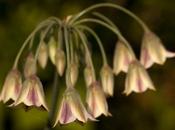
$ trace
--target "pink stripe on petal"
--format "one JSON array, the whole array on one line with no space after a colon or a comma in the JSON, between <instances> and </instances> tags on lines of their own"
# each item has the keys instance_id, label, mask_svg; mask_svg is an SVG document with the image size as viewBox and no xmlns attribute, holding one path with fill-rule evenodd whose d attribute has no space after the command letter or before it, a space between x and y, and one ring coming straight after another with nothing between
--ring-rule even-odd
<instances>
[{"instance_id":1,"label":"pink stripe on petal","mask_svg":"<svg viewBox=\"0 0 175 130\"><path fill-rule=\"evenodd\" d=\"M128 67L129 63L130 65L130 60L128 56L126 55L125 54L124 61L124 65Z\"/></svg>"},{"instance_id":2,"label":"pink stripe on petal","mask_svg":"<svg viewBox=\"0 0 175 130\"><path fill-rule=\"evenodd\" d=\"M30 102L34 105L38 105L35 103L37 103L38 97L37 93L33 87L29 90L29 92L27 98L28 98Z\"/></svg>"},{"instance_id":3,"label":"pink stripe on petal","mask_svg":"<svg viewBox=\"0 0 175 130\"><path fill-rule=\"evenodd\" d=\"M64 124L72 122L74 119L75 121L75 119L72 114L71 110L68 104L67 103L63 103L63 107L61 113L61 117L60 122Z\"/></svg>"},{"instance_id":4,"label":"pink stripe on petal","mask_svg":"<svg viewBox=\"0 0 175 130\"><path fill-rule=\"evenodd\" d=\"M138 92L143 92L144 91L143 86L144 88L143 84L142 79L141 81L140 75L137 80Z\"/></svg>"},{"instance_id":5,"label":"pink stripe on petal","mask_svg":"<svg viewBox=\"0 0 175 130\"><path fill-rule=\"evenodd\" d=\"M151 60L147 49L143 49L143 65L147 67L149 62L149 60Z\"/></svg>"},{"instance_id":6,"label":"pink stripe on petal","mask_svg":"<svg viewBox=\"0 0 175 130\"><path fill-rule=\"evenodd\" d=\"M96 116L95 112L96 114L96 104L94 94L93 94L91 98L92 101L90 102L92 103L90 107L91 107L91 111L93 116L95 117Z\"/></svg>"},{"instance_id":7,"label":"pink stripe on petal","mask_svg":"<svg viewBox=\"0 0 175 130\"><path fill-rule=\"evenodd\" d=\"M20 92L20 87L18 83L16 83L15 88L15 95L18 96Z\"/></svg>"}]
</instances>

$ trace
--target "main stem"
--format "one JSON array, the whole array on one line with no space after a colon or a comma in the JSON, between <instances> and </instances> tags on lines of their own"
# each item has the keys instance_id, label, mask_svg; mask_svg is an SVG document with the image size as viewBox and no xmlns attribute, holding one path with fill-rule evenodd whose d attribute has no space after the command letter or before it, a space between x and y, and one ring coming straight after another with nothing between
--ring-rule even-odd
<instances>
[{"instance_id":1,"label":"main stem","mask_svg":"<svg viewBox=\"0 0 175 130\"><path fill-rule=\"evenodd\" d=\"M56 110L58 95L58 79L59 81L58 75L56 69L55 71L54 80L52 92L51 107L49 114L47 125L44 129L45 130L51 130L52 128L52 124Z\"/></svg>"}]
</instances>

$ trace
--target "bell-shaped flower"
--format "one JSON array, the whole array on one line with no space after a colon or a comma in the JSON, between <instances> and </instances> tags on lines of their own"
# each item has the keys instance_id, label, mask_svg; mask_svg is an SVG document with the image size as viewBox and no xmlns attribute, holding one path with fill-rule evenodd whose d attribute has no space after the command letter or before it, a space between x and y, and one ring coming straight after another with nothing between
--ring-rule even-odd
<instances>
[{"instance_id":1,"label":"bell-shaped flower","mask_svg":"<svg viewBox=\"0 0 175 130\"><path fill-rule=\"evenodd\" d=\"M48 111L48 108L46 104L44 92L42 84L40 80L37 76L33 75L29 77L24 81L22 88L22 89L19 96L12 106L17 106L17 105L22 103L26 105L27 106L42 107L46 110Z\"/></svg>"},{"instance_id":2,"label":"bell-shaped flower","mask_svg":"<svg viewBox=\"0 0 175 130\"><path fill-rule=\"evenodd\" d=\"M159 37L152 32L150 31L146 31L144 34L142 41L141 56L140 61L141 59L142 66L143 64L145 68L149 68L150 67L155 63L163 65L166 60L166 58L175 57L175 53L170 52L166 50L161 41Z\"/></svg>"},{"instance_id":3,"label":"bell-shaped flower","mask_svg":"<svg viewBox=\"0 0 175 130\"><path fill-rule=\"evenodd\" d=\"M18 98L22 85L22 81L21 74L17 69L14 69L10 71L7 76L4 83L0 96L0 100L1 100L5 103L9 101L10 99L14 101L16 101L17 97Z\"/></svg>"},{"instance_id":4,"label":"bell-shaped flower","mask_svg":"<svg viewBox=\"0 0 175 130\"><path fill-rule=\"evenodd\" d=\"M114 76L112 70L109 66L110 65L103 65L103 66L100 73L101 77L102 86L103 90L107 96L113 96L114 86Z\"/></svg>"},{"instance_id":5,"label":"bell-shaped flower","mask_svg":"<svg viewBox=\"0 0 175 130\"><path fill-rule=\"evenodd\" d=\"M46 43L44 41L40 41L42 42L39 50L38 59L39 65L44 69L46 67L48 59L48 49Z\"/></svg>"},{"instance_id":6,"label":"bell-shaped flower","mask_svg":"<svg viewBox=\"0 0 175 130\"><path fill-rule=\"evenodd\" d=\"M123 42L120 40L119 40L116 45L114 54L113 65L113 70L116 75L118 75L121 71L126 72L128 71L129 64L134 60L135 60L135 55L132 49L129 45L128 43L128 46Z\"/></svg>"},{"instance_id":7,"label":"bell-shaped flower","mask_svg":"<svg viewBox=\"0 0 175 130\"><path fill-rule=\"evenodd\" d=\"M105 95L99 83L95 81L95 82L92 83L87 90L87 95L86 100L88 107L89 114L90 112L91 114L94 118L100 117L99 116L102 114L106 115L104 116L108 116L112 115L108 112L108 106Z\"/></svg>"},{"instance_id":8,"label":"bell-shaped flower","mask_svg":"<svg viewBox=\"0 0 175 130\"><path fill-rule=\"evenodd\" d=\"M54 37L51 37L48 43L49 55L51 61L55 66L55 57L57 49L57 43Z\"/></svg>"},{"instance_id":9,"label":"bell-shaped flower","mask_svg":"<svg viewBox=\"0 0 175 130\"><path fill-rule=\"evenodd\" d=\"M72 122L76 120L80 121L80 122L84 123L88 121L88 119L92 120L96 121L95 120L86 110L83 104L79 95L75 89L76 88L71 87L67 88L63 96L63 98L61 102L60 108L57 115L56 120L54 124L55 127L58 123L63 124L67 124Z\"/></svg>"},{"instance_id":10,"label":"bell-shaped flower","mask_svg":"<svg viewBox=\"0 0 175 130\"><path fill-rule=\"evenodd\" d=\"M34 57L32 53L28 53L30 54L28 55L24 66L24 74L25 78L27 78L31 76L31 75L35 75L37 71L37 68L36 63Z\"/></svg>"},{"instance_id":11,"label":"bell-shaped flower","mask_svg":"<svg viewBox=\"0 0 175 130\"><path fill-rule=\"evenodd\" d=\"M65 54L63 50L62 49L58 49L55 56L55 63L57 70L58 73L61 77L63 74L65 69L66 63Z\"/></svg>"},{"instance_id":12,"label":"bell-shaped flower","mask_svg":"<svg viewBox=\"0 0 175 130\"><path fill-rule=\"evenodd\" d=\"M130 64L129 69L126 77L125 84L125 88L124 93L127 95L129 95L132 91L137 93L141 93L146 91L148 89L155 90L155 88L152 82L152 81L149 76L143 65L141 65L141 63L137 61L134 61Z\"/></svg>"}]
</instances>

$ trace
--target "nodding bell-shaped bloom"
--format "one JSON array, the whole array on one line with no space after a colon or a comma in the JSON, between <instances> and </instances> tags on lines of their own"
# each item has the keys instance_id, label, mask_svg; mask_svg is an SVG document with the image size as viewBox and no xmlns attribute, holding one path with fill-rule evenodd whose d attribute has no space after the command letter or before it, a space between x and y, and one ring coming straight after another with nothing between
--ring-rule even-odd
<instances>
[{"instance_id":1,"label":"nodding bell-shaped bloom","mask_svg":"<svg viewBox=\"0 0 175 130\"><path fill-rule=\"evenodd\" d=\"M84 70L84 77L86 85L88 88L92 83L93 81L94 83L95 78L93 73L94 73L92 69L92 67L91 67L88 65L87 65Z\"/></svg>"},{"instance_id":2,"label":"nodding bell-shaped bloom","mask_svg":"<svg viewBox=\"0 0 175 130\"><path fill-rule=\"evenodd\" d=\"M55 63L57 70L58 73L61 77L63 75L65 68L66 62L65 58L65 54L63 50L62 49L58 49L55 56Z\"/></svg>"},{"instance_id":3,"label":"nodding bell-shaped bloom","mask_svg":"<svg viewBox=\"0 0 175 130\"><path fill-rule=\"evenodd\" d=\"M114 77L112 69L108 66L110 65L103 65L103 66L100 73L101 77L102 86L103 90L107 96L113 96L114 86Z\"/></svg>"},{"instance_id":4,"label":"nodding bell-shaped bloom","mask_svg":"<svg viewBox=\"0 0 175 130\"><path fill-rule=\"evenodd\" d=\"M54 37L51 37L48 44L49 48L48 46L49 50L49 56L51 61L55 66L55 57L57 49L57 43Z\"/></svg>"},{"instance_id":5,"label":"nodding bell-shaped bloom","mask_svg":"<svg viewBox=\"0 0 175 130\"><path fill-rule=\"evenodd\" d=\"M129 64L134 60L135 60L135 55L132 49L131 48L131 47L126 46L126 44L120 40L119 40L116 45L114 55L113 66L113 70L116 75L118 75L121 71L126 72L128 71Z\"/></svg>"},{"instance_id":6,"label":"nodding bell-shaped bloom","mask_svg":"<svg viewBox=\"0 0 175 130\"><path fill-rule=\"evenodd\" d=\"M125 84L125 88L124 93L127 95L129 95L132 91L137 93L141 93L147 90L148 89L155 90L153 83L144 67L145 66L142 66L140 62L136 61L134 61L130 64L129 69L126 77Z\"/></svg>"},{"instance_id":7,"label":"nodding bell-shaped bloom","mask_svg":"<svg viewBox=\"0 0 175 130\"><path fill-rule=\"evenodd\" d=\"M45 101L45 97L43 87L41 82L37 76L33 75L29 77L24 81L22 88L22 89L19 96L14 104L11 105L17 106L17 105L22 103L26 105L27 106L43 107L44 109L48 111L48 108Z\"/></svg>"},{"instance_id":8,"label":"nodding bell-shaped bloom","mask_svg":"<svg viewBox=\"0 0 175 130\"><path fill-rule=\"evenodd\" d=\"M63 96L63 98L61 102L60 108L58 112L58 114L56 118L56 120L54 124L55 127L59 121L60 124L67 124L72 122L76 120L80 121L80 122L84 123L88 121L88 119L92 120L96 121L95 120L86 110L83 104L79 95L76 90L72 87L68 87Z\"/></svg>"},{"instance_id":9,"label":"nodding bell-shaped bloom","mask_svg":"<svg viewBox=\"0 0 175 130\"><path fill-rule=\"evenodd\" d=\"M77 81L79 72L78 68L78 64L76 62L72 62L68 68L67 73L65 73L69 75L67 76L68 78L66 82L67 82L67 86L75 86L75 84Z\"/></svg>"},{"instance_id":10,"label":"nodding bell-shaped bloom","mask_svg":"<svg viewBox=\"0 0 175 130\"><path fill-rule=\"evenodd\" d=\"M24 66L24 74L25 78L32 76L30 75L35 75L37 71L37 68L36 63L34 57L32 53L28 53L30 54L28 55Z\"/></svg>"},{"instance_id":11,"label":"nodding bell-shaped bloom","mask_svg":"<svg viewBox=\"0 0 175 130\"><path fill-rule=\"evenodd\" d=\"M155 63L163 65L166 60L166 58L175 57L175 53L170 52L166 50L161 41L159 37L152 32L150 31L146 31L144 34L142 42L141 55L141 59L140 59L142 64L143 64L145 68L149 68L150 67Z\"/></svg>"},{"instance_id":12,"label":"nodding bell-shaped bloom","mask_svg":"<svg viewBox=\"0 0 175 130\"><path fill-rule=\"evenodd\" d=\"M42 42L41 45L40 50L39 48L38 61L40 66L44 69L46 67L48 58L48 49L46 43L44 41L40 41Z\"/></svg>"},{"instance_id":13,"label":"nodding bell-shaped bloom","mask_svg":"<svg viewBox=\"0 0 175 130\"><path fill-rule=\"evenodd\" d=\"M95 81L95 82L92 83L91 86L90 85L87 91L87 95L86 100L88 106L88 110L94 118L98 117L102 114L106 115L104 116L108 116L112 115L108 112L108 106L105 95L99 83Z\"/></svg>"},{"instance_id":14,"label":"nodding bell-shaped bloom","mask_svg":"<svg viewBox=\"0 0 175 130\"><path fill-rule=\"evenodd\" d=\"M22 85L22 81L21 74L17 69L14 69L10 71L7 76L4 83L0 96L0 100L1 100L5 103L9 101L10 99L14 101L16 101L17 97L18 98Z\"/></svg>"}]
</instances>

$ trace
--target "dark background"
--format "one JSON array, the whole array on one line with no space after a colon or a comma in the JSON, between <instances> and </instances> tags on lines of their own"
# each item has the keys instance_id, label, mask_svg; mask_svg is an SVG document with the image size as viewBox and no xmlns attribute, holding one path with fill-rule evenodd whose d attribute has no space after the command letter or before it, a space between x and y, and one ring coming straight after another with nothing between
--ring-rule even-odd
<instances>
[{"instance_id":1,"label":"dark background","mask_svg":"<svg viewBox=\"0 0 175 130\"><path fill-rule=\"evenodd\" d=\"M168 50L175 51L175 1L173 0L74 0L0 0L0 86L2 86L6 75L13 65L14 59L20 47L29 34L36 26L39 23L50 16L55 16L62 19L68 15L77 13L87 7L96 3L106 2L110 2L121 5L133 12L143 20L162 40L165 46ZM137 94L133 93L127 97L122 94L124 87L125 74L121 74L115 78L115 94L113 98L108 99L109 107L112 117L107 117L101 116L98 122L89 122L84 125L74 123L64 126L58 126L54 129L74 130L72 129L81 130L93 130L97 129L102 130L175 130L175 67L175 63L174 59L169 59L163 66L155 65L150 69L148 71L156 87L156 92L148 91L142 94ZM4 104L0 102L0 130L42 130L46 123L48 113L37 109L32 109L27 112L22 108L9 108ZM104 8L105 9L98 10L113 20L131 44L139 59L139 57L142 34L142 30L138 24L131 18L127 15L114 9ZM101 36L103 41L110 65L112 66L112 63L114 48L117 38L110 32L100 26L94 26L95 31ZM53 80L53 73L54 69L49 62L47 69L39 71L39 76L43 82L48 104L50 104L51 87ZM96 45L93 45L92 48L94 61L98 72L101 65L100 53ZM83 98L84 94L80 92L81 88L85 88L84 82L82 78L80 78L77 87ZM65 88L60 82L60 90Z\"/></svg>"}]
</instances>

